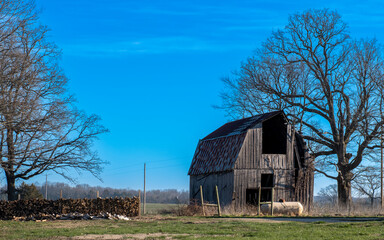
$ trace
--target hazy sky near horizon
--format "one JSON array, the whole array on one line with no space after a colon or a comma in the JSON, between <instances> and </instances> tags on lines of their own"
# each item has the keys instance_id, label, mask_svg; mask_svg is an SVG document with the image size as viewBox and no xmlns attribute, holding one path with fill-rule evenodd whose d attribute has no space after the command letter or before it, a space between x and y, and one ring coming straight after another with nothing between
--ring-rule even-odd
<instances>
[{"instance_id":1,"label":"hazy sky near horizon","mask_svg":"<svg viewBox=\"0 0 384 240\"><path fill-rule=\"evenodd\" d=\"M228 121L224 112L211 107L221 103L219 95L223 88L221 79L240 67L241 62L251 55L273 31L285 26L290 14L314 8L328 8L337 10L350 27L351 36L357 38L377 38L379 42L384 43L384 2L380 1L247 1L201 1L169 0L165 1L101 0L36 0L41 13L41 22L51 28L50 39L62 49L62 66L69 80L69 89L78 98L78 107L90 114L95 113L101 116L104 125L111 131L102 137L94 146L102 159L110 162L101 175L103 183L88 174L81 174L78 178L78 183L133 189L143 188L143 164L147 163L147 189L189 189L189 179L187 174L198 140ZM318 177L315 181L315 192L333 182ZM48 176L49 181L66 181L50 172ZM33 182L45 182L45 175L29 180Z\"/></svg>"}]
</instances>

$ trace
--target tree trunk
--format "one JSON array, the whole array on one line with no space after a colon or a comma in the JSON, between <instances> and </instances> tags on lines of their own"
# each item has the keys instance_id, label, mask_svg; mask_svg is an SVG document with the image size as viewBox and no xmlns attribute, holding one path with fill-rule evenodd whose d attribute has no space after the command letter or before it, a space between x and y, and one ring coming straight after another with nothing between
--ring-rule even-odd
<instances>
[{"instance_id":1,"label":"tree trunk","mask_svg":"<svg viewBox=\"0 0 384 240\"><path fill-rule=\"evenodd\" d=\"M10 201L17 200L17 197L15 183L15 178L13 173L8 173L6 172L7 187L8 200Z\"/></svg>"},{"instance_id":2,"label":"tree trunk","mask_svg":"<svg viewBox=\"0 0 384 240\"><path fill-rule=\"evenodd\" d=\"M351 198L351 182L353 174L349 171L340 171L338 177L337 176L338 194L338 204L341 209L346 210L351 206L352 199Z\"/></svg>"},{"instance_id":3,"label":"tree trunk","mask_svg":"<svg viewBox=\"0 0 384 240\"><path fill-rule=\"evenodd\" d=\"M7 186L8 200L10 201L17 200L17 197L15 183L15 174L14 170L15 156L15 148L14 144L13 131L11 127L7 127L7 135L6 139L7 145L8 154L7 155L8 161L7 166L8 164L7 170L5 170L6 178L7 182Z\"/></svg>"}]
</instances>

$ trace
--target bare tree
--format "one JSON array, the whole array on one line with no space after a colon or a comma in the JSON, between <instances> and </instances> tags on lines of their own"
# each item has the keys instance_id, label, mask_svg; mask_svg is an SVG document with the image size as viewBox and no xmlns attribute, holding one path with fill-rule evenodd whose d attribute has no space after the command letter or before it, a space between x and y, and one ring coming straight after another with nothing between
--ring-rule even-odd
<instances>
[{"instance_id":1,"label":"bare tree","mask_svg":"<svg viewBox=\"0 0 384 240\"><path fill-rule=\"evenodd\" d=\"M380 47L375 40L354 40L349 37L346 24L342 21L340 15L336 12L325 9L323 10L311 10L292 15L284 29L276 31L272 35L255 54L244 63L239 71L231 78L223 79L228 90L222 94L224 108L228 110L229 114L238 116L251 115L262 112L274 110L284 110L295 126L302 132L305 139L309 141L309 146L316 161L316 171L332 179L337 180L339 204L345 207L349 206L351 199L351 182L353 178L353 170L360 165L364 157L369 157L373 149L379 147L378 141L380 131L383 121L380 115L380 108L382 96L383 60Z\"/></svg>"},{"instance_id":2,"label":"bare tree","mask_svg":"<svg viewBox=\"0 0 384 240\"><path fill-rule=\"evenodd\" d=\"M324 188L321 188L319 192L318 191L318 196L321 197L321 200L331 204L333 205L337 204L337 186L335 183Z\"/></svg>"},{"instance_id":3,"label":"bare tree","mask_svg":"<svg viewBox=\"0 0 384 240\"><path fill-rule=\"evenodd\" d=\"M359 167L354 177L352 186L356 189L357 193L361 196L365 196L369 198L371 206L373 206L374 202L375 199L379 198L378 194L381 186L380 177L380 172L375 167L371 166L366 167L362 166L360 167Z\"/></svg>"},{"instance_id":4,"label":"bare tree","mask_svg":"<svg viewBox=\"0 0 384 240\"><path fill-rule=\"evenodd\" d=\"M15 183L16 179L29 179L46 171L53 171L69 179L73 179L67 171L71 168L88 171L97 176L103 163L91 149L93 141L99 135L107 131L99 122L99 118L95 115L88 116L75 108L73 97L67 93L66 87L67 79L58 65L60 53L55 45L47 40L47 28L38 24L37 14L34 13L34 1L11 1L16 7L23 5L28 6L28 15L18 14L20 20L12 22L16 27L10 27L11 31L0 44L0 164L5 173L7 184L8 200L16 200L16 192ZM17 9L10 5L9 13L14 13ZM0 16L4 16L4 12L0 12Z\"/></svg>"}]
</instances>

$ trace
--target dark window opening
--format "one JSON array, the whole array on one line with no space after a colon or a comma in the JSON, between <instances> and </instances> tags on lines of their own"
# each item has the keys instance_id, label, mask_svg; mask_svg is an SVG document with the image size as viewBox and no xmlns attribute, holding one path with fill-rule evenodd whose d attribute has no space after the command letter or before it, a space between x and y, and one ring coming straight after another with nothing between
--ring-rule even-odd
<instances>
[{"instance_id":1,"label":"dark window opening","mask_svg":"<svg viewBox=\"0 0 384 240\"><path fill-rule=\"evenodd\" d=\"M286 123L282 114L272 118L264 122L262 126L262 154L286 154L287 142L287 128Z\"/></svg>"},{"instance_id":2,"label":"dark window opening","mask_svg":"<svg viewBox=\"0 0 384 240\"><path fill-rule=\"evenodd\" d=\"M257 205L258 201L258 189L246 189L246 203L250 205Z\"/></svg>"},{"instance_id":3,"label":"dark window opening","mask_svg":"<svg viewBox=\"0 0 384 240\"><path fill-rule=\"evenodd\" d=\"M274 175L272 174L261 174L261 194L260 198L261 202L268 202L272 200L272 189L271 189L274 185L274 180L273 182Z\"/></svg>"},{"instance_id":4,"label":"dark window opening","mask_svg":"<svg viewBox=\"0 0 384 240\"><path fill-rule=\"evenodd\" d=\"M272 187L274 186L273 181L273 174L261 174L261 187Z\"/></svg>"},{"instance_id":5,"label":"dark window opening","mask_svg":"<svg viewBox=\"0 0 384 240\"><path fill-rule=\"evenodd\" d=\"M263 202L270 202L272 199L272 190L270 189L262 189L261 194L260 201Z\"/></svg>"}]
</instances>

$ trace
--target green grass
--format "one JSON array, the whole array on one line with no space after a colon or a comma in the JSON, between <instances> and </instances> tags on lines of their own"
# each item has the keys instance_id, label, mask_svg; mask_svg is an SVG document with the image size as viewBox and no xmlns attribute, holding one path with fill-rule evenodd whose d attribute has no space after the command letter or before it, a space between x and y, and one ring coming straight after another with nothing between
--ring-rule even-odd
<instances>
[{"instance_id":1,"label":"green grass","mask_svg":"<svg viewBox=\"0 0 384 240\"><path fill-rule=\"evenodd\" d=\"M155 215L160 214L162 214L170 212L175 209L179 207L179 205L177 204L170 204L152 203L147 203L146 206L146 213L149 214ZM141 206L142 207L143 207L142 203Z\"/></svg>"},{"instance_id":2,"label":"green grass","mask_svg":"<svg viewBox=\"0 0 384 240\"><path fill-rule=\"evenodd\" d=\"M326 223L321 221L310 223L286 222L277 223L261 222L257 222L247 219L229 219L193 217L148 217L141 219L136 219L129 221L96 220L92 221L64 221L30 222L0 221L0 239L51 239L55 237L70 237L91 234L161 234L154 236L149 235L150 238L164 239L166 236L178 239L239 239L309 239L313 240L318 239L384 239L384 221L376 221L345 223Z\"/></svg>"}]
</instances>

